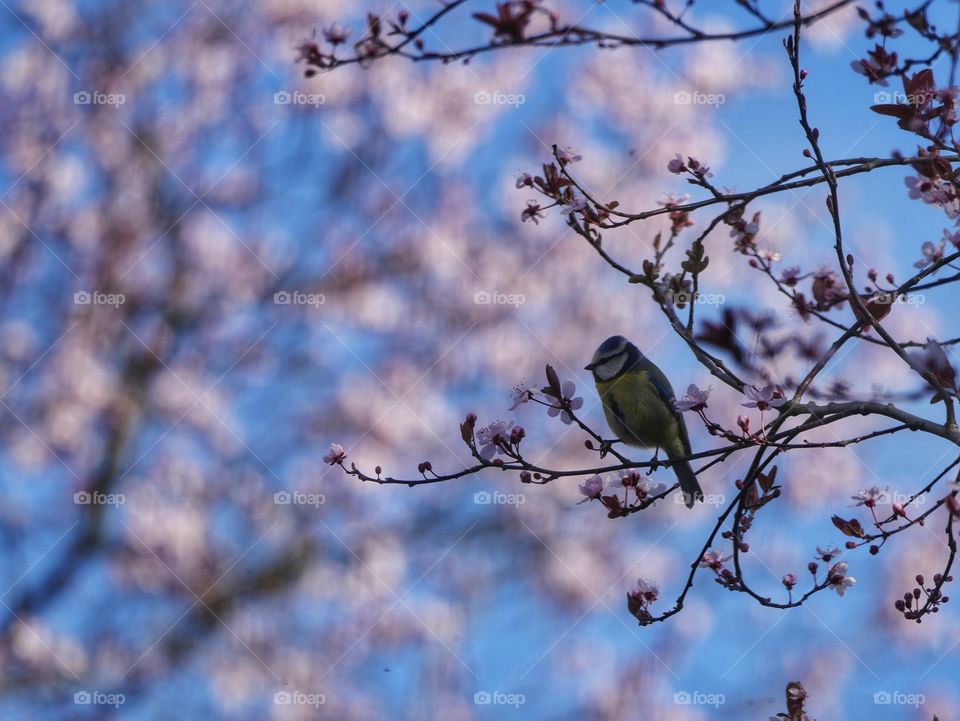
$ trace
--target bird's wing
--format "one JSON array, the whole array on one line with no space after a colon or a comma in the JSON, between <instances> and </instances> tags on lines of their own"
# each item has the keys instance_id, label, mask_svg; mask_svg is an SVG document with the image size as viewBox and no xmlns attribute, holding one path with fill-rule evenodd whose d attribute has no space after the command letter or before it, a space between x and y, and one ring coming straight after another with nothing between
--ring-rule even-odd
<instances>
[{"instance_id":1,"label":"bird's wing","mask_svg":"<svg viewBox=\"0 0 960 721\"><path fill-rule=\"evenodd\" d=\"M687 456L692 453L687 429L681 413L677 411L674 405L675 396L671 384L663 372L653 363L644 357L639 363L646 372L651 382L664 402L671 411L678 425L680 437Z\"/></svg>"}]
</instances>

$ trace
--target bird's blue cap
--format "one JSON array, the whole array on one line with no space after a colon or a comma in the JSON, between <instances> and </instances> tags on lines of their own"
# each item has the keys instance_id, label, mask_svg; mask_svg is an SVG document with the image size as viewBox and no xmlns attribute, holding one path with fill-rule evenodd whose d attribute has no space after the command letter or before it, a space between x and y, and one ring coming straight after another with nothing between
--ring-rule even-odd
<instances>
[{"instance_id":1,"label":"bird's blue cap","mask_svg":"<svg viewBox=\"0 0 960 721\"><path fill-rule=\"evenodd\" d=\"M598 354L605 356L606 355L613 354L621 350L628 342L624 336L620 335L616 335L608 338L597 349Z\"/></svg>"},{"instance_id":2,"label":"bird's blue cap","mask_svg":"<svg viewBox=\"0 0 960 721\"><path fill-rule=\"evenodd\" d=\"M585 370L592 370L603 360L619 354L631 346L630 342L622 335L616 335L608 338L599 346L594 354L593 359L585 368Z\"/></svg>"}]
</instances>

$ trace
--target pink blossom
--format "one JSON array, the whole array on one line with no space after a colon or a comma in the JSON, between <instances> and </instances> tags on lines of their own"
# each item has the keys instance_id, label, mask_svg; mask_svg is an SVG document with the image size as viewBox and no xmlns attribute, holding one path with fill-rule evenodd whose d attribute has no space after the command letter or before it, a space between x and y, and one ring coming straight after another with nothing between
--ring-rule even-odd
<instances>
[{"instance_id":1,"label":"pink blossom","mask_svg":"<svg viewBox=\"0 0 960 721\"><path fill-rule=\"evenodd\" d=\"M816 549L817 553L817 557L827 563L829 563L841 554L840 550L832 546L829 546L825 549L817 545Z\"/></svg>"},{"instance_id":2,"label":"pink blossom","mask_svg":"<svg viewBox=\"0 0 960 721\"><path fill-rule=\"evenodd\" d=\"M839 596L843 597L846 589L856 584L856 578L846 575L848 564L845 562L839 562L830 569L828 575L829 583Z\"/></svg>"},{"instance_id":3,"label":"pink blossom","mask_svg":"<svg viewBox=\"0 0 960 721\"><path fill-rule=\"evenodd\" d=\"M798 282L800 274L800 266L791 266L783 269L781 272L781 276L780 280L786 285L793 286Z\"/></svg>"},{"instance_id":4,"label":"pink blossom","mask_svg":"<svg viewBox=\"0 0 960 721\"><path fill-rule=\"evenodd\" d=\"M687 167L690 172L703 178L713 177L713 173L711 172L710 168L695 158L689 157L687 161Z\"/></svg>"},{"instance_id":5,"label":"pink blossom","mask_svg":"<svg viewBox=\"0 0 960 721\"><path fill-rule=\"evenodd\" d=\"M531 201L527 201L527 207L521 212L521 221L525 222L530 219L534 224L538 224L540 218L546 217L540 205L537 201L529 200Z\"/></svg>"},{"instance_id":6,"label":"pink blossom","mask_svg":"<svg viewBox=\"0 0 960 721\"><path fill-rule=\"evenodd\" d=\"M502 444L506 443L509 437L509 433L513 427L513 423L500 420L498 420L480 429L476 433L476 438L481 447L479 450L479 455L486 460L490 460L495 456L503 451Z\"/></svg>"},{"instance_id":7,"label":"pink blossom","mask_svg":"<svg viewBox=\"0 0 960 721\"><path fill-rule=\"evenodd\" d=\"M587 206L587 200L582 194L574 192L569 202L564 204L565 207L573 211L579 211L584 210Z\"/></svg>"},{"instance_id":8,"label":"pink blossom","mask_svg":"<svg viewBox=\"0 0 960 721\"><path fill-rule=\"evenodd\" d=\"M583 406L583 397L573 397L576 390L575 384L571 379L563 382L561 389L563 400L568 402L570 410L575 411ZM559 414L562 422L569 425L573 422L573 419L567 411L558 406L550 406L547 410L549 417L555 417Z\"/></svg>"},{"instance_id":9,"label":"pink blossom","mask_svg":"<svg viewBox=\"0 0 960 721\"><path fill-rule=\"evenodd\" d=\"M336 22L327 28L323 30L324 38L333 45L341 44L345 42L351 33L351 28L341 28Z\"/></svg>"},{"instance_id":10,"label":"pink blossom","mask_svg":"<svg viewBox=\"0 0 960 721\"><path fill-rule=\"evenodd\" d=\"M700 568L710 568L715 571L719 571L722 567L724 563L733 557L729 555L725 556L718 551L712 550L707 550L703 555L699 563Z\"/></svg>"},{"instance_id":11,"label":"pink blossom","mask_svg":"<svg viewBox=\"0 0 960 721\"><path fill-rule=\"evenodd\" d=\"M590 500L599 499L603 490L604 482L601 476L595 474L589 478L579 486L579 492L586 497L578 503L583 503Z\"/></svg>"},{"instance_id":12,"label":"pink blossom","mask_svg":"<svg viewBox=\"0 0 960 721\"><path fill-rule=\"evenodd\" d=\"M568 146L566 148L558 150L558 156L560 163L564 165L582 160L582 156L576 153L574 149Z\"/></svg>"},{"instance_id":13,"label":"pink blossom","mask_svg":"<svg viewBox=\"0 0 960 721\"><path fill-rule=\"evenodd\" d=\"M743 393L753 400L741 404L743 407L756 408L761 411L767 410L769 407L778 408L786 402L786 399L782 397L774 397L775 392L773 388L768 386L758 390L755 386L746 386Z\"/></svg>"},{"instance_id":14,"label":"pink blossom","mask_svg":"<svg viewBox=\"0 0 960 721\"><path fill-rule=\"evenodd\" d=\"M626 470L621 472L619 477L611 481L608 487L611 491L621 490L624 488L634 488L638 499L642 499L652 495L656 495L666 490L666 485L659 483L655 483L635 470Z\"/></svg>"},{"instance_id":15,"label":"pink blossom","mask_svg":"<svg viewBox=\"0 0 960 721\"><path fill-rule=\"evenodd\" d=\"M652 603L658 599L659 591L658 585L654 582L639 577L635 586L633 592L643 597L648 603Z\"/></svg>"},{"instance_id":16,"label":"pink blossom","mask_svg":"<svg viewBox=\"0 0 960 721\"><path fill-rule=\"evenodd\" d=\"M924 187L929 185L929 181L923 178L912 176L908 176L904 181L908 188L908 197L911 199L920 199L924 193Z\"/></svg>"},{"instance_id":17,"label":"pink blossom","mask_svg":"<svg viewBox=\"0 0 960 721\"><path fill-rule=\"evenodd\" d=\"M711 391L711 387L701 391L695 384L689 385L685 395L681 400L675 400L674 404L677 410L681 412L691 411L698 411L707 408L707 401Z\"/></svg>"},{"instance_id":18,"label":"pink blossom","mask_svg":"<svg viewBox=\"0 0 960 721\"><path fill-rule=\"evenodd\" d=\"M658 599L659 589L656 584L650 581L640 578L634 588L627 593L627 602L628 610L642 625L650 622L652 617L648 607Z\"/></svg>"},{"instance_id":19,"label":"pink blossom","mask_svg":"<svg viewBox=\"0 0 960 721\"><path fill-rule=\"evenodd\" d=\"M921 269L927 266L938 262L943 258L945 243L945 239L941 239L938 246L930 241L925 241L921 247L922 258L913 264L915 268Z\"/></svg>"},{"instance_id":20,"label":"pink blossom","mask_svg":"<svg viewBox=\"0 0 960 721\"><path fill-rule=\"evenodd\" d=\"M336 443L332 443L330 447L329 453L324 456L322 460L331 465L339 465L346 458L346 454L342 446Z\"/></svg>"},{"instance_id":21,"label":"pink blossom","mask_svg":"<svg viewBox=\"0 0 960 721\"><path fill-rule=\"evenodd\" d=\"M921 199L924 203L941 207L949 218L954 219L960 215L960 201L957 197L956 190L950 181L920 177L908 177L904 180L908 188L908 196L912 199Z\"/></svg>"},{"instance_id":22,"label":"pink blossom","mask_svg":"<svg viewBox=\"0 0 960 721\"><path fill-rule=\"evenodd\" d=\"M859 489L855 495L851 497L856 502L853 506L865 506L869 508L875 507L878 502L889 496L889 489L880 490L876 485L865 489Z\"/></svg>"},{"instance_id":23,"label":"pink blossom","mask_svg":"<svg viewBox=\"0 0 960 721\"><path fill-rule=\"evenodd\" d=\"M511 404L509 410L513 411L518 407L532 399L536 392L525 380L513 387L510 394Z\"/></svg>"},{"instance_id":24,"label":"pink blossom","mask_svg":"<svg viewBox=\"0 0 960 721\"><path fill-rule=\"evenodd\" d=\"M533 179L531 175L525 172L520 174L516 177L515 184L516 188L520 189L524 187L533 187Z\"/></svg>"}]
</instances>

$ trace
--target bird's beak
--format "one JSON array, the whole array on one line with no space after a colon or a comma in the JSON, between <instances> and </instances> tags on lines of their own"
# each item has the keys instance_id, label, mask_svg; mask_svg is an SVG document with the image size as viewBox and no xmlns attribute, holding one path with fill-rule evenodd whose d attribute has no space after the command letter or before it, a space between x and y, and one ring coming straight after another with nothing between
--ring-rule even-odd
<instances>
[{"instance_id":1,"label":"bird's beak","mask_svg":"<svg viewBox=\"0 0 960 721\"><path fill-rule=\"evenodd\" d=\"M592 371L596 367L596 363L590 363L584 367L585 370Z\"/></svg>"}]
</instances>

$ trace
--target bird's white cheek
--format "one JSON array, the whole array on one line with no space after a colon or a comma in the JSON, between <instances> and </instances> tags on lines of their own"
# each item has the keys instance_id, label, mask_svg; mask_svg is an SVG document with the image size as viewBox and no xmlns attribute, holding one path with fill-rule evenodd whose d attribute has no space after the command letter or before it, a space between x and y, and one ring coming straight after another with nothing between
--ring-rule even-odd
<instances>
[{"instance_id":1,"label":"bird's white cheek","mask_svg":"<svg viewBox=\"0 0 960 721\"><path fill-rule=\"evenodd\" d=\"M621 358L613 358L596 367L596 372L599 378L604 381L610 380L619 373L623 365L625 359Z\"/></svg>"}]
</instances>

